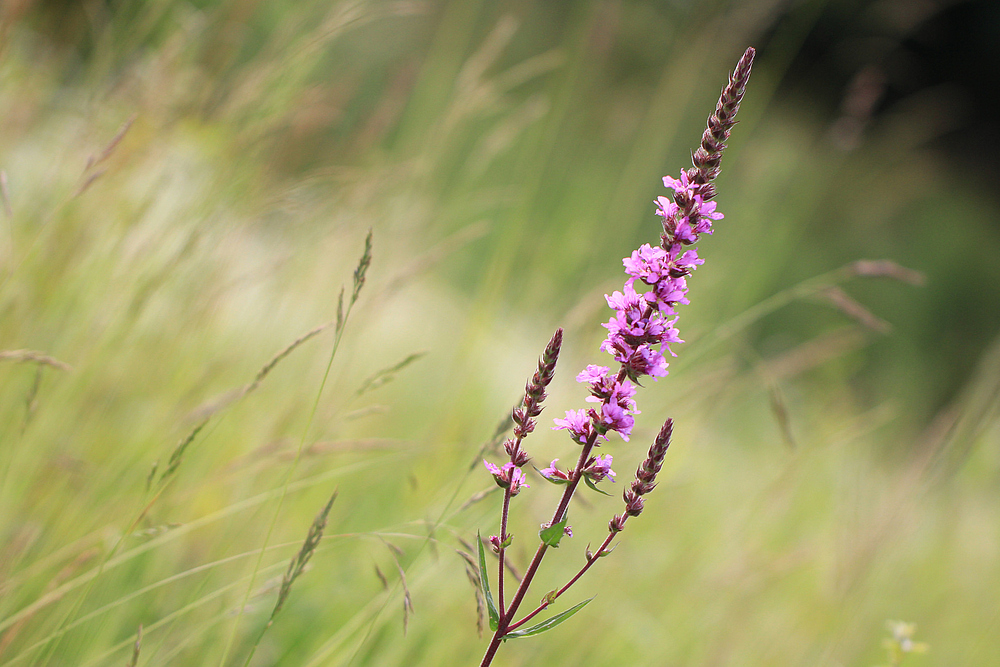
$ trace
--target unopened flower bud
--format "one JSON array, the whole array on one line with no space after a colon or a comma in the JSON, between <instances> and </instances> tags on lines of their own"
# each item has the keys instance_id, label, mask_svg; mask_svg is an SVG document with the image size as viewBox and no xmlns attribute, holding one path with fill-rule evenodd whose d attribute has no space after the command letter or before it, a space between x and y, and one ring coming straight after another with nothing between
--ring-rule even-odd
<instances>
[{"instance_id":1,"label":"unopened flower bud","mask_svg":"<svg viewBox=\"0 0 1000 667\"><path fill-rule=\"evenodd\" d=\"M625 510L627 516L637 516L642 512L644 505L644 500L631 489L626 489L623 495L626 507Z\"/></svg>"},{"instance_id":2,"label":"unopened flower bud","mask_svg":"<svg viewBox=\"0 0 1000 667\"><path fill-rule=\"evenodd\" d=\"M647 482L643 482L639 480L634 480L630 488L638 495L644 495L648 493L654 489L656 485L655 483Z\"/></svg>"},{"instance_id":3,"label":"unopened flower bud","mask_svg":"<svg viewBox=\"0 0 1000 667\"><path fill-rule=\"evenodd\" d=\"M513 456L518 446L518 444L516 440L509 438L504 441L504 449L508 455Z\"/></svg>"}]
</instances>

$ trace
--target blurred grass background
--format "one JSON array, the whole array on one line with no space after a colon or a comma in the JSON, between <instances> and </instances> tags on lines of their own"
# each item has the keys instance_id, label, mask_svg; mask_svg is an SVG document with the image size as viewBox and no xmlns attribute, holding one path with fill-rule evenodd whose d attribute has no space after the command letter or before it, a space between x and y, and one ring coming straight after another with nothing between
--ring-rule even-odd
<instances>
[{"instance_id":1,"label":"blurred grass background","mask_svg":"<svg viewBox=\"0 0 1000 667\"><path fill-rule=\"evenodd\" d=\"M242 664L274 603L281 574L332 489L340 488L323 543L255 655L253 665L477 665L487 641L477 637L475 594L456 549L497 529L499 494L466 502L492 487L479 459L556 326L566 327L566 341L545 417L583 405L575 374L588 363L602 363L604 293L621 287L621 257L659 234L651 203L664 176L686 166L725 78L748 44L759 57L718 183L724 220L701 245L706 264L693 279L670 377L643 390L634 439L606 447L626 480L665 417L678 423L662 479L643 513L566 601L597 595L595 603L547 636L506 644L496 665L874 665L882 661L886 619L912 620L931 651L912 660L927 665L1000 664L992 644L1000 627L1000 423L997 410L1000 379L1000 234L992 122L962 77L989 68L990 59L921 86L919 60L959 15L976 19L966 41L995 46L998 27L991 3L825 2L591 2L151 0L143 3L10 0L0 7L0 160L4 189L0 250L0 350L23 352L0 359L0 665L113 665L126 663L140 622L145 628L139 665L218 664L232 635L229 664ZM332 370L247 607L238 612L331 353L329 331L293 350L252 394L226 403L272 356L308 330L335 317L340 286L348 283L371 227L375 257ZM585 545L600 540L620 500L587 495L571 517L576 537L546 559L532 596L558 586L582 564ZM515 503L513 562L523 568L558 492L536 477ZM857 260L883 258L922 273L925 284L853 276L835 287L828 273ZM174 478L127 535L148 500L146 477L206 415ZM574 457L566 438L543 427L527 442L536 462ZM365 380L417 353L425 354L365 391ZM414 603L404 633L404 588ZM829 53L845 76L830 76Z\"/></svg>"}]
</instances>

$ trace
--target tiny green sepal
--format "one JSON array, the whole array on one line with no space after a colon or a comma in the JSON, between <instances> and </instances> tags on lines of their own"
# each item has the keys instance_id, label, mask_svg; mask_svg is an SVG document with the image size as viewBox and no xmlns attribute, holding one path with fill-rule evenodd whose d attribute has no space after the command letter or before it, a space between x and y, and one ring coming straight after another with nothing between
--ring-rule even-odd
<instances>
[{"instance_id":1,"label":"tiny green sepal","mask_svg":"<svg viewBox=\"0 0 1000 667\"><path fill-rule=\"evenodd\" d=\"M477 537L479 561L479 571L481 587L487 604L490 628L495 631L499 626L499 613L496 606L490 591L488 573L487 575L485 550L483 544L480 533L477 530Z\"/></svg>"},{"instance_id":2,"label":"tiny green sepal","mask_svg":"<svg viewBox=\"0 0 1000 667\"><path fill-rule=\"evenodd\" d=\"M501 544L501 548L505 549L511 545L513 540L513 535L511 534L507 536L507 537Z\"/></svg>"},{"instance_id":3,"label":"tiny green sepal","mask_svg":"<svg viewBox=\"0 0 1000 667\"><path fill-rule=\"evenodd\" d=\"M555 603L557 591L553 589L547 593L542 597L541 604L548 606Z\"/></svg>"},{"instance_id":4,"label":"tiny green sepal","mask_svg":"<svg viewBox=\"0 0 1000 667\"><path fill-rule=\"evenodd\" d=\"M543 529L539 532L539 536L543 543L547 546L558 548L559 543L564 534L564 530L568 520L568 517L562 521Z\"/></svg>"},{"instance_id":5,"label":"tiny green sepal","mask_svg":"<svg viewBox=\"0 0 1000 667\"><path fill-rule=\"evenodd\" d=\"M522 630L511 632L504 636L503 640L537 635L552 629L566 620L595 598L590 598L561 613L554 616L538 624Z\"/></svg>"},{"instance_id":6,"label":"tiny green sepal","mask_svg":"<svg viewBox=\"0 0 1000 667\"><path fill-rule=\"evenodd\" d=\"M590 477L585 476L584 479L586 485L593 490L604 495L609 496L612 494L605 492L597 487L595 483L592 481Z\"/></svg>"}]
</instances>

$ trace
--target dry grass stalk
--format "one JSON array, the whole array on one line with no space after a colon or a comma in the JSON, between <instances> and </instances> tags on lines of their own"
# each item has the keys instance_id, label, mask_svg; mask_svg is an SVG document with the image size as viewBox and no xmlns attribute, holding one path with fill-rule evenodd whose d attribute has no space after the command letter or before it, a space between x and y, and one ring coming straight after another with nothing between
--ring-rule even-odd
<instances>
[{"instance_id":1,"label":"dry grass stalk","mask_svg":"<svg viewBox=\"0 0 1000 667\"><path fill-rule=\"evenodd\" d=\"M252 381L244 386L227 392L207 402L195 410L191 415L197 419L205 420L256 390L277 364L297 348L323 331L334 325L334 320L318 326L299 337L272 357L258 372Z\"/></svg>"},{"instance_id":2,"label":"dry grass stalk","mask_svg":"<svg viewBox=\"0 0 1000 667\"><path fill-rule=\"evenodd\" d=\"M407 633L409 616L413 613L413 607L411 595L408 587L405 572L398 559L406 553L398 546L380 537L380 539L390 552L398 571L403 592L403 625L404 635Z\"/></svg>"},{"instance_id":3,"label":"dry grass stalk","mask_svg":"<svg viewBox=\"0 0 1000 667\"><path fill-rule=\"evenodd\" d=\"M37 409L38 403L38 394L40 390L44 365L40 364L36 366L36 373L32 385L25 397L25 412L23 421L21 427L21 434L23 436Z\"/></svg>"},{"instance_id":4,"label":"dry grass stalk","mask_svg":"<svg viewBox=\"0 0 1000 667\"><path fill-rule=\"evenodd\" d=\"M327 503L316 517L298 554L292 559L282 581L277 601L266 626L272 625L275 617L284 605L290 593L291 588L296 579L301 575L320 542L327 523L328 515L339 492L335 491Z\"/></svg>"},{"instance_id":5,"label":"dry grass stalk","mask_svg":"<svg viewBox=\"0 0 1000 667\"><path fill-rule=\"evenodd\" d=\"M513 410L510 410L498 424L491 438L482 445L470 464L469 469L471 471L477 469L481 464L483 457L488 454L496 453L500 451L500 445L504 442L506 434L513 425ZM520 403L513 407L515 408L519 407Z\"/></svg>"},{"instance_id":6,"label":"dry grass stalk","mask_svg":"<svg viewBox=\"0 0 1000 667\"><path fill-rule=\"evenodd\" d=\"M175 448L170 457L167 468L162 474L159 481L162 484L175 473L181 462L185 451L198 434L208 423L208 419L205 419L195 426L193 430L183 439L178 444ZM155 465L153 471L155 474Z\"/></svg>"},{"instance_id":7,"label":"dry grass stalk","mask_svg":"<svg viewBox=\"0 0 1000 667\"><path fill-rule=\"evenodd\" d=\"M115 135L102 151L97 157L89 156L85 171L109 158L122 140L136 119L138 114L134 112L119 128Z\"/></svg>"},{"instance_id":8,"label":"dry grass stalk","mask_svg":"<svg viewBox=\"0 0 1000 667\"><path fill-rule=\"evenodd\" d=\"M465 503L459 508L458 512L461 512L492 494L500 488L493 484L492 486L474 494L467 499Z\"/></svg>"},{"instance_id":9,"label":"dry grass stalk","mask_svg":"<svg viewBox=\"0 0 1000 667\"><path fill-rule=\"evenodd\" d=\"M93 170L94 167L108 159L120 143L132 125L138 114L134 114L122 124L112 139L97 156L91 155L88 160L83 172L84 179L80 185L72 196L74 198L80 196L89 188L91 184L106 172L106 169Z\"/></svg>"},{"instance_id":10,"label":"dry grass stalk","mask_svg":"<svg viewBox=\"0 0 1000 667\"><path fill-rule=\"evenodd\" d=\"M377 564L375 564L374 567L375 573L377 577L382 585L383 589L387 591L389 587L388 585L388 581L386 577Z\"/></svg>"},{"instance_id":11,"label":"dry grass stalk","mask_svg":"<svg viewBox=\"0 0 1000 667\"><path fill-rule=\"evenodd\" d=\"M484 601L479 582L478 565L472 555L461 550L455 549L456 553L464 560L465 571L467 578L472 585L475 593L476 606L477 610L476 619L477 633L480 638L482 638L486 622L486 610Z\"/></svg>"},{"instance_id":12,"label":"dry grass stalk","mask_svg":"<svg viewBox=\"0 0 1000 667\"><path fill-rule=\"evenodd\" d=\"M859 260L848 265L847 269L852 275L868 277L888 277L916 286L922 286L926 284L926 278L923 273L900 265L890 260L884 259L880 260Z\"/></svg>"},{"instance_id":13,"label":"dry grass stalk","mask_svg":"<svg viewBox=\"0 0 1000 667\"><path fill-rule=\"evenodd\" d=\"M140 624L137 631L136 638L131 656L129 660L126 664L126 667L136 667L141 649L142 633L142 625Z\"/></svg>"},{"instance_id":14,"label":"dry grass stalk","mask_svg":"<svg viewBox=\"0 0 1000 667\"><path fill-rule=\"evenodd\" d=\"M409 355L401 361L390 367L380 370L371 376L362 383L356 394L358 396L378 388L391 381L396 377L394 375L413 362L428 354L425 352L418 352Z\"/></svg>"},{"instance_id":15,"label":"dry grass stalk","mask_svg":"<svg viewBox=\"0 0 1000 667\"><path fill-rule=\"evenodd\" d=\"M31 362L52 367L65 371L71 371L72 367L68 364L39 351L24 349L17 350L0 350L0 361L27 362Z\"/></svg>"},{"instance_id":16,"label":"dry grass stalk","mask_svg":"<svg viewBox=\"0 0 1000 667\"><path fill-rule=\"evenodd\" d=\"M889 334L892 330L892 325L874 314L837 286L830 286L819 293L820 297L827 301L847 316L855 320L864 327L882 334Z\"/></svg>"},{"instance_id":17,"label":"dry grass stalk","mask_svg":"<svg viewBox=\"0 0 1000 667\"><path fill-rule=\"evenodd\" d=\"M10 197L8 185L8 178L5 170L0 170L0 197L6 215L9 219L13 219L13 210L10 201Z\"/></svg>"},{"instance_id":18,"label":"dry grass stalk","mask_svg":"<svg viewBox=\"0 0 1000 667\"><path fill-rule=\"evenodd\" d=\"M398 562L396 563L404 593L403 606L404 609L403 622L404 637L406 635L408 627L408 620L410 615L414 613L411 595L407 585L405 572Z\"/></svg>"}]
</instances>

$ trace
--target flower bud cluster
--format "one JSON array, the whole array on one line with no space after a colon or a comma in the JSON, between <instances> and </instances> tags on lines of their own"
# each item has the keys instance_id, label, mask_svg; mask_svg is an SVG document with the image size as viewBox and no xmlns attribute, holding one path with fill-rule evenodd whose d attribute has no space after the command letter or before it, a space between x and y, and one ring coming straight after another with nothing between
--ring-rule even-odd
<instances>
[{"instance_id":1,"label":"flower bud cluster","mask_svg":"<svg viewBox=\"0 0 1000 667\"><path fill-rule=\"evenodd\" d=\"M694 167L692 179L703 187L701 193L706 201L711 199L716 195L712 182L719 174L722 154L732 128L736 123L736 118L750 75L755 52L754 48L749 48L739 61L720 97L715 110L708 120L706 129L703 134L701 144L692 157Z\"/></svg>"},{"instance_id":2,"label":"flower bud cluster","mask_svg":"<svg viewBox=\"0 0 1000 667\"><path fill-rule=\"evenodd\" d=\"M526 383L524 400L521 405L513 410L512 417L515 424L514 434L516 438L522 439L534 430L536 423L535 419L542 411L541 403L546 397L545 389L553 378L557 360L562 340L562 329L558 329L546 347L541 358L538 363L538 368L530 380Z\"/></svg>"},{"instance_id":3,"label":"flower bud cluster","mask_svg":"<svg viewBox=\"0 0 1000 667\"><path fill-rule=\"evenodd\" d=\"M553 335L539 360L537 370L526 384L524 399L512 412L512 418L515 424L514 437L505 440L504 448L509 457L509 462L500 467L484 460L485 465L501 488L509 489L510 496L517 495L521 488L531 488L525 482L525 476L520 468L528 463L530 458L521 448L521 442L536 426L536 418L542 411L542 403L546 396L545 389L550 383L553 377L563 337L563 331L560 327Z\"/></svg>"},{"instance_id":4,"label":"flower bud cluster","mask_svg":"<svg viewBox=\"0 0 1000 667\"><path fill-rule=\"evenodd\" d=\"M653 490L656 486L655 479L661 468L672 436L673 422L668 418L649 449L647 457L637 469L634 481L623 493L625 508L623 515L616 515L609 524L609 530L613 533L620 532L624 527L628 516L638 516L644 508L644 500L642 496Z\"/></svg>"}]
</instances>

